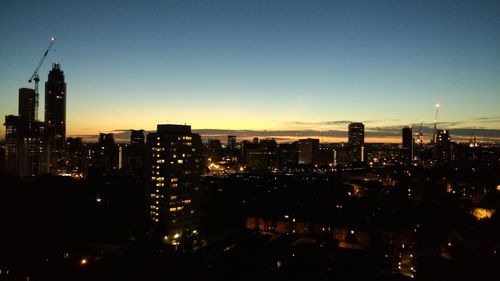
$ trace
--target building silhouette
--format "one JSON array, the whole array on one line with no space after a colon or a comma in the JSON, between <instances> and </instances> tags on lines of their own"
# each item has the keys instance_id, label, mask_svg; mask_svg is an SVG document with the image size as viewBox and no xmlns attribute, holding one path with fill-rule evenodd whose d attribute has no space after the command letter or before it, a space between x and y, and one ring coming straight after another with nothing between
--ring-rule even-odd
<instances>
[{"instance_id":1,"label":"building silhouette","mask_svg":"<svg viewBox=\"0 0 500 281\"><path fill-rule=\"evenodd\" d=\"M34 131L35 127L35 122L37 118L37 113L36 94L35 90L27 88L20 88L19 91L18 114L19 114L19 129L21 133L26 134Z\"/></svg>"},{"instance_id":2,"label":"building silhouette","mask_svg":"<svg viewBox=\"0 0 500 281\"><path fill-rule=\"evenodd\" d=\"M125 163L125 167L128 174L136 178L141 178L145 176L146 157L146 152L145 137L144 130L131 130L130 145L126 147L125 155L126 160Z\"/></svg>"},{"instance_id":3,"label":"building silhouette","mask_svg":"<svg viewBox=\"0 0 500 281\"><path fill-rule=\"evenodd\" d=\"M116 169L116 159L114 134L110 133L100 133L98 142L97 157L97 168L99 172L104 173L109 173Z\"/></svg>"},{"instance_id":4,"label":"building silhouette","mask_svg":"<svg viewBox=\"0 0 500 281\"><path fill-rule=\"evenodd\" d=\"M436 141L434 145L434 160L435 160L439 163L447 162L447 161L451 160L451 138L448 130L436 130Z\"/></svg>"},{"instance_id":5,"label":"building silhouette","mask_svg":"<svg viewBox=\"0 0 500 281\"><path fill-rule=\"evenodd\" d=\"M44 135L45 131L44 123L37 120L37 94L34 89L24 88L19 88L18 116L12 115L5 116L5 121L6 133L5 138L6 142L5 155L5 167L7 172L18 175L20 177L30 177L48 173L48 150Z\"/></svg>"},{"instance_id":6,"label":"building silhouette","mask_svg":"<svg viewBox=\"0 0 500 281\"><path fill-rule=\"evenodd\" d=\"M227 148L230 149L236 149L237 145L237 140L236 136L232 135L231 135L227 137Z\"/></svg>"},{"instance_id":7,"label":"building silhouette","mask_svg":"<svg viewBox=\"0 0 500 281\"><path fill-rule=\"evenodd\" d=\"M414 141L413 137L412 128L410 127L404 127L402 130L402 159L405 164L410 164L414 157Z\"/></svg>"},{"instance_id":8,"label":"building silhouette","mask_svg":"<svg viewBox=\"0 0 500 281\"><path fill-rule=\"evenodd\" d=\"M353 122L348 125L348 146L349 144L351 162L365 162L365 154L364 147L365 149L364 138L365 134L364 129L364 124L359 122Z\"/></svg>"},{"instance_id":9,"label":"building silhouette","mask_svg":"<svg viewBox=\"0 0 500 281\"><path fill-rule=\"evenodd\" d=\"M61 69L61 65L56 63L52 65L52 69L49 73L47 82L45 84L45 117L46 137L49 148L50 162L50 168L52 172L57 173L57 169L59 169L63 166L64 156L64 147L66 135L66 86L64 73Z\"/></svg>"},{"instance_id":10,"label":"building silhouette","mask_svg":"<svg viewBox=\"0 0 500 281\"><path fill-rule=\"evenodd\" d=\"M153 236L162 240L166 243L176 245L183 239L197 233L199 226L198 201L198 195L200 191L200 178L203 170L201 137L197 134L192 134L190 126L165 124L167 125L158 125L156 133L150 133L147 137L147 144L149 152L152 156L150 166L151 179L150 202L150 214Z\"/></svg>"},{"instance_id":11,"label":"building silhouette","mask_svg":"<svg viewBox=\"0 0 500 281\"><path fill-rule=\"evenodd\" d=\"M19 116L13 115L6 115L5 118L5 122L4 124L6 132L5 133L5 165L4 167L6 172L10 174L17 174L17 148L19 124Z\"/></svg>"},{"instance_id":12,"label":"building silhouette","mask_svg":"<svg viewBox=\"0 0 500 281\"><path fill-rule=\"evenodd\" d=\"M135 144L140 145L144 145L145 143L145 139L144 130L140 129L142 130L131 130L131 137L130 142L133 146Z\"/></svg>"},{"instance_id":13,"label":"building silhouette","mask_svg":"<svg viewBox=\"0 0 500 281\"><path fill-rule=\"evenodd\" d=\"M309 138L307 139L300 139L298 142L298 164L316 164L318 160L319 150L319 139L315 139Z\"/></svg>"}]
</instances>

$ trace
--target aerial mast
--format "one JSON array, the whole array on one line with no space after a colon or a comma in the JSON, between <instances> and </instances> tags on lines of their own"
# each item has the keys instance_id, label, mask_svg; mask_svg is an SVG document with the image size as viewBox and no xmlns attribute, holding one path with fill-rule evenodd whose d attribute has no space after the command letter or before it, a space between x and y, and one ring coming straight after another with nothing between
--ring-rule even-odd
<instances>
[{"instance_id":1,"label":"aerial mast","mask_svg":"<svg viewBox=\"0 0 500 281\"><path fill-rule=\"evenodd\" d=\"M51 39L50 37L50 43L48 47L44 53L36 68L31 76L28 81L30 84L33 80L35 82L34 86L35 94L35 120L38 120L38 103L39 97L38 99L39 93L39 81L40 81L39 77L38 72L44 61L48 53L52 47L56 40L53 36Z\"/></svg>"}]
</instances>

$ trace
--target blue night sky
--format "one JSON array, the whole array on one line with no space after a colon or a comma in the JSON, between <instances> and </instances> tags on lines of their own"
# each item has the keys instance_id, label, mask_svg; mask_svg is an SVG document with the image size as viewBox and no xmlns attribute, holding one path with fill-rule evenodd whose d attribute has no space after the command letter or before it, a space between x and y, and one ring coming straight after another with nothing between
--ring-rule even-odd
<instances>
[{"instance_id":1,"label":"blue night sky","mask_svg":"<svg viewBox=\"0 0 500 281\"><path fill-rule=\"evenodd\" d=\"M320 132L339 140L347 139L331 132L347 131L347 121L364 121L368 138L398 141L401 126L418 124L424 119L424 130L433 125L435 103L441 104L439 115L440 126L465 137L477 126L477 135L485 139L500 140L500 1L185 1L31 1L3 0L0 4L0 115L17 114L17 88L31 86L27 81L53 36L57 41L40 71L41 82L45 82L52 62L60 62L67 81L67 129L69 135L87 135L131 128L154 129L158 123L188 123L196 130L252 130L257 135L265 130L284 137L283 131L306 132L310 135ZM39 117L43 119L43 83L41 83Z\"/></svg>"}]
</instances>

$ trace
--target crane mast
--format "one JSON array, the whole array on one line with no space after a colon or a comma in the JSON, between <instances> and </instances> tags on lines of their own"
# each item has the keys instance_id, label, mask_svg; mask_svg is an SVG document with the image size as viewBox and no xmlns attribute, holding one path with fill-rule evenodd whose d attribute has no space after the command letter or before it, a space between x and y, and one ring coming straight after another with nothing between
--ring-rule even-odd
<instances>
[{"instance_id":1,"label":"crane mast","mask_svg":"<svg viewBox=\"0 0 500 281\"><path fill-rule=\"evenodd\" d=\"M48 47L44 53L36 68L31 76L28 81L30 84L33 80L34 81L35 99L35 120L38 120L38 116L39 92L39 81L40 81L39 77L38 72L44 61L47 55L51 49L56 40L53 36L50 40L50 43Z\"/></svg>"}]
</instances>

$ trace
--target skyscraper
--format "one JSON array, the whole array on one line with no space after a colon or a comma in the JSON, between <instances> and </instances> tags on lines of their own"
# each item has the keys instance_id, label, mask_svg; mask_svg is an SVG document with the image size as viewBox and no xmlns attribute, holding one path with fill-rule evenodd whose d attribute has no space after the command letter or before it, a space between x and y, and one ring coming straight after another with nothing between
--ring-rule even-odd
<instances>
[{"instance_id":1,"label":"skyscraper","mask_svg":"<svg viewBox=\"0 0 500 281\"><path fill-rule=\"evenodd\" d=\"M351 162L364 162L364 124L359 122L353 122L348 125L348 144L350 148L351 158Z\"/></svg>"},{"instance_id":2,"label":"skyscraper","mask_svg":"<svg viewBox=\"0 0 500 281\"><path fill-rule=\"evenodd\" d=\"M413 137L412 128L410 127L404 127L402 130L402 152L403 160L406 164L410 164L413 159L414 149L414 141Z\"/></svg>"},{"instance_id":3,"label":"skyscraper","mask_svg":"<svg viewBox=\"0 0 500 281\"><path fill-rule=\"evenodd\" d=\"M47 142L49 146L50 156L50 164L52 170L59 168L63 159L64 142L66 137L66 86L64 74L60 65L56 63L52 65L52 69L49 73L47 82L45 84L45 122Z\"/></svg>"},{"instance_id":4,"label":"skyscraper","mask_svg":"<svg viewBox=\"0 0 500 281\"><path fill-rule=\"evenodd\" d=\"M197 202L197 195L200 191L200 176L203 170L201 152L202 145L201 138L198 134L193 134L189 125L157 125L157 132L148 134L147 139L148 148L152 156L151 163L151 171L150 214L153 237L161 238L165 243L177 245L182 238L197 233L199 221Z\"/></svg>"}]
</instances>

